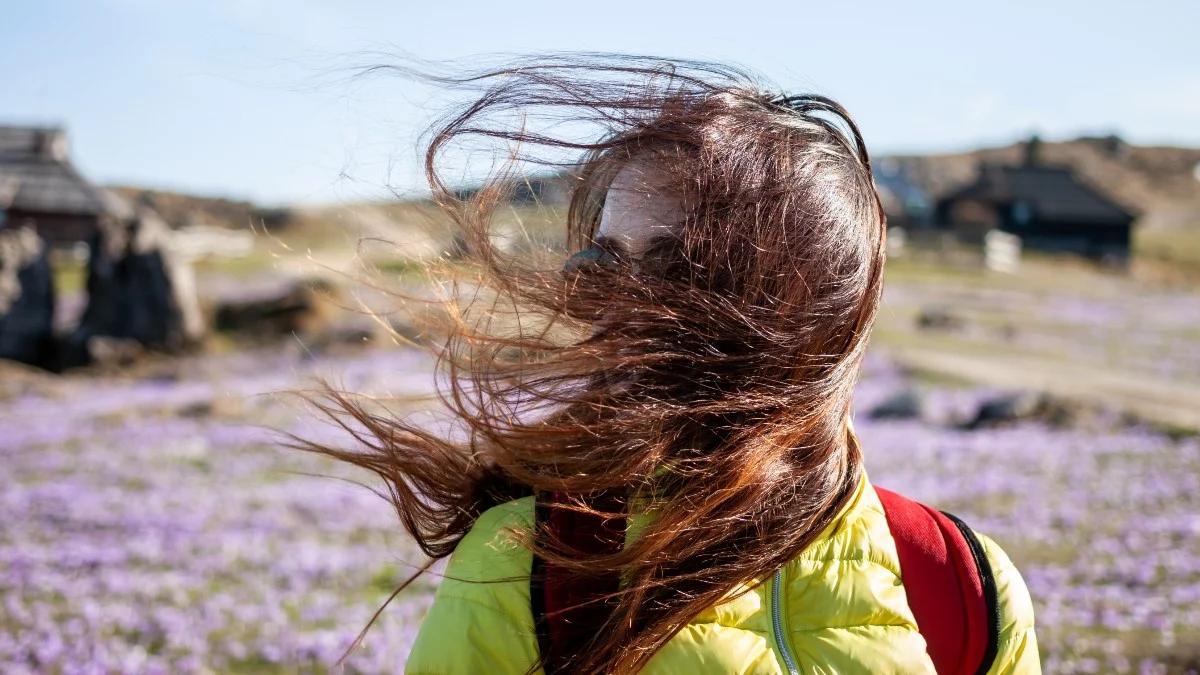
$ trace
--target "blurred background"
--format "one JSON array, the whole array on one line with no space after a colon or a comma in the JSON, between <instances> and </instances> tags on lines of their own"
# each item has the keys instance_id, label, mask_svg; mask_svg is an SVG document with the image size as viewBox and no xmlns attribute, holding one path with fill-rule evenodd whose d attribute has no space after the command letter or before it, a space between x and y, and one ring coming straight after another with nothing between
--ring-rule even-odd
<instances>
[{"instance_id":1,"label":"blurred background","mask_svg":"<svg viewBox=\"0 0 1200 675\"><path fill-rule=\"evenodd\" d=\"M874 156L890 227L888 287L855 407L873 481L956 513L1005 547L1024 574L1036 606L1045 670L1054 673L1200 673L1200 97L1195 2L863 3L806 7L793 3L690 4L686 11L630 2L554 4L98 0L6 3L0 31L0 515L0 670L7 672L322 672L330 669L383 600L421 559L384 502L358 484L370 478L281 447L278 431L338 441L338 434L282 393L311 387L319 377L372 396L399 414L426 410L434 382L421 319L387 293L433 294L428 266L453 267L462 243L429 200L421 172L421 132L457 100L451 94L392 75L357 77L360 68L415 58L471 66L502 61L504 54L570 50L622 51L735 62L759 71L790 92L812 91L836 97L857 116ZM497 242L513 253L561 248L566 178L545 171L525 177L496 219ZM403 592L347 663L351 672L393 672L401 666L436 581L430 578ZM466 192L481 174L465 160L447 177Z\"/></svg>"}]
</instances>

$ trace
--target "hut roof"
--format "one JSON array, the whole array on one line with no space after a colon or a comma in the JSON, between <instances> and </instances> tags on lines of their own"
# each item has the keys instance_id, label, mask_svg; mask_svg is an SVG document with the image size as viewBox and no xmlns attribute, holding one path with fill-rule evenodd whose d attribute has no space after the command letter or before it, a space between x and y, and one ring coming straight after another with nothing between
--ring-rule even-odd
<instances>
[{"instance_id":1,"label":"hut roof","mask_svg":"<svg viewBox=\"0 0 1200 675\"><path fill-rule=\"evenodd\" d=\"M1033 205L1040 217L1050 220L1098 224L1128 224L1136 217L1096 189L1082 182L1070 168L1036 165L1008 166L986 165L981 167L977 181L945 197L944 201L972 199L994 203L1026 202Z\"/></svg>"},{"instance_id":2,"label":"hut roof","mask_svg":"<svg viewBox=\"0 0 1200 675\"><path fill-rule=\"evenodd\" d=\"M78 173L69 160L67 138L64 129L51 127L0 126L0 208L32 212L97 216L104 214L127 216L128 206L123 204L122 200L109 198L105 191L92 185Z\"/></svg>"}]
</instances>

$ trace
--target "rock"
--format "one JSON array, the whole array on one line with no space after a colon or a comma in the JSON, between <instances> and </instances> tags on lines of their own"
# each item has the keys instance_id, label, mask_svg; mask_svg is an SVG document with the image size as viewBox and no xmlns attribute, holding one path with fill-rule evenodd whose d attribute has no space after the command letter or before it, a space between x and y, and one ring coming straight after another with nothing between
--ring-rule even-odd
<instances>
[{"instance_id":1,"label":"rock","mask_svg":"<svg viewBox=\"0 0 1200 675\"><path fill-rule=\"evenodd\" d=\"M95 356L90 349L96 337L135 341L142 346L160 350L178 350L199 340L203 332L203 323L189 266L173 257L169 249L170 232L162 221L150 211L143 209L129 222L106 221L96 234L91 244L87 281L88 302L79 325L68 341L67 365L81 365L92 361ZM119 352L126 355L130 350L122 347Z\"/></svg>"},{"instance_id":2,"label":"rock","mask_svg":"<svg viewBox=\"0 0 1200 675\"><path fill-rule=\"evenodd\" d=\"M253 338L274 338L293 335L312 336L332 331L332 317L337 311L331 296L337 290L327 282L319 280L292 280L283 285L260 290L246 297L236 297L217 300L215 327L218 331L236 333Z\"/></svg>"},{"instance_id":3,"label":"rock","mask_svg":"<svg viewBox=\"0 0 1200 675\"><path fill-rule=\"evenodd\" d=\"M1033 417L1038 409L1042 398L1040 393L1024 391L1025 392L1009 393L981 401L974 416L966 423L965 427L972 430L1017 422Z\"/></svg>"},{"instance_id":4,"label":"rock","mask_svg":"<svg viewBox=\"0 0 1200 675\"><path fill-rule=\"evenodd\" d=\"M1103 412L1081 402L1052 396L1037 392L1024 391L1004 394L981 402L973 418L964 425L965 429L973 430L1023 422L1037 421L1056 427L1069 427L1077 425L1086 419L1098 420Z\"/></svg>"},{"instance_id":5,"label":"rock","mask_svg":"<svg viewBox=\"0 0 1200 675\"><path fill-rule=\"evenodd\" d=\"M13 360L45 368L53 368L56 363L56 343L54 333L55 298L53 274L48 258L48 247L31 227L0 229L0 358Z\"/></svg>"},{"instance_id":6,"label":"rock","mask_svg":"<svg viewBox=\"0 0 1200 675\"><path fill-rule=\"evenodd\" d=\"M98 335L90 337L87 341L86 348L89 364L101 367L114 367L123 369L135 363L144 353L145 349L140 342L134 339Z\"/></svg>"},{"instance_id":7,"label":"rock","mask_svg":"<svg viewBox=\"0 0 1200 675\"><path fill-rule=\"evenodd\" d=\"M895 393L876 406L868 413L872 419L915 419L921 417L923 410L923 399L917 390L909 388Z\"/></svg>"},{"instance_id":8,"label":"rock","mask_svg":"<svg viewBox=\"0 0 1200 675\"><path fill-rule=\"evenodd\" d=\"M175 412L179 417L199 419L211 417L214 413L215 408L212 400L208 400L191 403L181 407Z\"/></svg>"},{"instance_id":9,"label":"rock","mask_svg":"<svg viewBox=\"0 0 1200 675\"><path fill-rule=\"evenodd\" d=\"M355 349L388 338L387 319L369 315L366 310L357 311L349 307L341 289L329 279L292 279L281 283L277 280L257 288L246 288L212 298L215 309L214 327L227 337L258 342L274 342L285 340L298 347L305 358L318 356L342 349Z\"/></svg>"},{"instance_id":10,"label":"rock","mask_svg":"<svg viewBox=\"0 0 1200 675\"><path fill-rule=\"evenodd\" d=\"M921 309L916 319L917 327L922 330L951 331L957 331L964 328L965 322L961 317L955 314L948 309L941 307L926 307Z\"/></svg>"},{"instance_id":11,"label":"rock","mask_svg":"<svg viewBox=\"0 0 1200 675\"><path fill-rule=\"evenodd\" d=\"M1046 395L1042 397L1038 410L1038 416L1040 420L1053 427L1063 428L1076 427L1086 424L1094 428L1100 428L1104 426L1114 426L1116 416L1101 408L1075 400Z\"/></svg>"}]
</instances>

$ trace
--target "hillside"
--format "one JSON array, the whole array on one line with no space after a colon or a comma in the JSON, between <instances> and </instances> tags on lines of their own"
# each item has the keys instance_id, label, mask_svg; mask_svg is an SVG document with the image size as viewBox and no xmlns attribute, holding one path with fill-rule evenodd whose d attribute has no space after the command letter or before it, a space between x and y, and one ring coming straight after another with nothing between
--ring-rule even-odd
<instances>
[{"instance_id":1,"label":"hillside","mask_svg":"<svg viewBox=\"0 0 1200 675\"><path fill-rule=\"evenodd\" d=\"M1071 166L1087 180L1139 215L1138 228L1148 231L1200 233L1200 148L1131 145L1116 137L1099 137L1060 142L1042 142L1038 154L1044 163ZM150 203L174 228L195 223L233 228L260 227L283 227L299 223L310 226L325 217L343 220L346 213L353 213L356 219L396 221L396 204L376 203L336 204L326 208L284 209L263 209L249 202L129 187L114 187L115 191L132 201ZM1015 164L1022 160L1025 143L948 154L902 155L880 158L898 163L908 178L936 198L974 179L979 162ZM561 199L560 194L547 200Z\"/></svg>"},{"instance_id":2,"label":"hillside","mask_svg":"<svg viewBox=\"0 0 1200 675\"><path fill-rule=\"evenodd\" d=\"M151 206L174 228L192 225L200 225L233 228L257 227L265 220L268 225L286 213L278 209L263 209L248 201L236 200L220 197L211 197L131 186L112 186L108 188L133 204L145 204Z\"/></svg>"}]
</instances>

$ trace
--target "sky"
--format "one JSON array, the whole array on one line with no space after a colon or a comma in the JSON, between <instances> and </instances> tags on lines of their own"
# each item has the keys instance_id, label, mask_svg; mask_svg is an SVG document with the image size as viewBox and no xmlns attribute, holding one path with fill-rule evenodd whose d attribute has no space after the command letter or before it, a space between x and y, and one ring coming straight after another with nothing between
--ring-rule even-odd
<instances>
[{"instance_id":1,"label":"sky","mask_svg":"<svg viewBox=\"0 0 1200 675\"><path fill-rule=\"evenodd\" d=\"M1036 132L1049 139L1115 132L1136 143L1200 145L1200 2L1167 2L812 2L801 0L654 3L649 0L494 1L236 0L6 0L0 27L0 124L61 124L69 130L73 160L87 176L101 183L139 185L276 204L337 202L421 192L419 136L452 102L444 93L399 77L349 78L354 66L388 62L388 55L472 64L485 55L591 50L719 60L750 67L791 92L814 91L837 98L855 115L874 154L950 151L1010 142Z\"/></svg>"}]
</instances>

